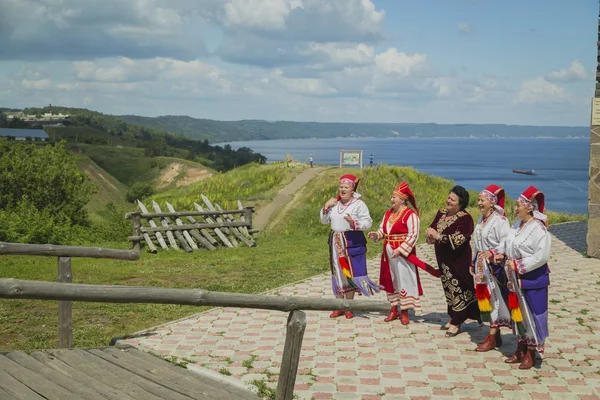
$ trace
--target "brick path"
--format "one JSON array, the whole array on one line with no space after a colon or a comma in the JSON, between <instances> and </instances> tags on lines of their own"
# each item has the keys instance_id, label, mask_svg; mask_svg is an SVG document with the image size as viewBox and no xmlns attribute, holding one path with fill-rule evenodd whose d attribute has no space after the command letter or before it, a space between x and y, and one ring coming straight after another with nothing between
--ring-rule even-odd
<instances>
[{"instance_id":1,"label":"brick path","mask_svg":"<svg viewBox=\"0 0 600 400\"><path fill-rule=\"evenodd\" d=\"M516 343L512 333L504 332L503 337L505 343L499 351L476 353L474 349L487 333L487 327L481 327L475 322L467 323L464 332L454 338L446 338L439 327L444 321L445 303L440 283L427 275L422 275L425 295L422 299L422 316L412 317L411 325L404 326L398 321L385 323L381 314L359 314L352 320L341 318L332 321L326 312L307 312L308 323L304 339L295 391L300 399L420 399L469 398L476 399L498 397L509 399L600 399L600 310L594 302L600 297L600 260L587 258L571 248L574 242L585 243L585 230L579 229L578 238L572 233L569 246L554 237L550 266L552 285L550 289L550 332L543 363L536 362L536 368L524 371L503 362L505 356L513 351ZM231 374L232 378L248 383L254 380L265 380L275 387L285 336L286 313L248 309L216 308L181 321L171 323L154 330L154 335L130 339L126 342L142 349L191 361L199 366ZM271 291L278 295L331 296L328 275L320 275L298 283ZM419 249L420 256L432 261L432 248L423 244ZM369 267L375 279L378 274L378 263L373 259ZM570 229L556 226L553 230Z\"/></svg>"}]
</instances>

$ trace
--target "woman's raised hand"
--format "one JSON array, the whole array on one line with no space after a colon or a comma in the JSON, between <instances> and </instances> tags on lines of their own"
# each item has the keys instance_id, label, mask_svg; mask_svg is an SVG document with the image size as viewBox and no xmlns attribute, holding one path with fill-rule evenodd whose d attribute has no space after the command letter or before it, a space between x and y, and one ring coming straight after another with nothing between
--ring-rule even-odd
<instances>
[{"instance_id":1,"label":"woman's raised hand","mask_svg":"<svg viewBox=\"0 0 600 400\"><path fill-rule=\"evenodd\" d=\"M337 199L335 198L330 198L325 204L323 207L325 210L329 210L329 209L337 204Z\"/></svg>"}]
</instances>

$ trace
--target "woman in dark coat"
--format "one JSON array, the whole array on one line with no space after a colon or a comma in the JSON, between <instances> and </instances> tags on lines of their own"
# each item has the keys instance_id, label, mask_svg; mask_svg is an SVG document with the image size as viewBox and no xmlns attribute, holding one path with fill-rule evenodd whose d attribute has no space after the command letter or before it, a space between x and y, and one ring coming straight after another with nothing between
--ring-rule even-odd
<instances>
[{"instance_id":1,"label":"woman in dark coat","mask_svg":"<svg viewBox=\"0 0 600 400\"><path fill-rule=\"evenodd\" d=\"M441 271L441 279L448 307L449 322L440 328L447 331L445 336L452 337L457 335L460 331L461 324L468 319L480 320L480 314L475 293L473 278L469 270L472 257L472 252L470 241L474 228L474 223L472 217L466 210L469 200L469 193L461 186L455 186L448 195L445 208L439 210L434 220L426 232L427 242L434 245L438 266Z\"/></svg>"}]
</instances>

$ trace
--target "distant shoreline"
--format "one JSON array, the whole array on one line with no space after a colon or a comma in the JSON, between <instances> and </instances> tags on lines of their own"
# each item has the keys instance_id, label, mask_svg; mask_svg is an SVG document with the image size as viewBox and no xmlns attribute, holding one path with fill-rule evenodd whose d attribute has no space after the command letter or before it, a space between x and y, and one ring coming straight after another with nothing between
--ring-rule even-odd
<instances>
[{"instance_id":1,"label":"distant shoreline","mask_svg":"<svg viewBox=\"0 0 600 400\"><path fill-rule=\"evenodd\" d=\"M590 136L568 136L564 137L548 136L509 137L481 137L459 136L420 137L397 137L393 136L387 137L372 137L362 136L358 137L354 136L344 136L340 137L318 138L317 137L305 138L307 137L291 138L263 139L247 140L239 140L213 143L213 145L220 146L233 143L252 142L290 141L299 140L305 141L308 140L354 140L358 141L365 140L430 140L449 139L472 140L505 140L509 139L514 140L583 140L589 140Z\"/></svg>"}]
</instances>

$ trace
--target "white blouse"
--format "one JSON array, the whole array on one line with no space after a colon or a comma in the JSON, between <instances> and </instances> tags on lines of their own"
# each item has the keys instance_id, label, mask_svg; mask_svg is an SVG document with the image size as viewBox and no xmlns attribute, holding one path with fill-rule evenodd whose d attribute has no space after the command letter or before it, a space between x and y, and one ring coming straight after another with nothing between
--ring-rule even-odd
<instances>
[{"instance_id":1,"label":"white blouse","mask_svg":"<svg viewBox=\"0 0 600 400\"><path fill-rule=\"evenodd\" d=\"M514 223L510 230L508 235L496 249L495 253L504 253L507 259L511 259L515 261L516 269L519 275L525 274L542 266L548 262L550 256L551 242L551 235L544 224L540 221L534 218L527 222L521 227L521 220L519 219Z\"/></svg>"},{"instance_id":2,"label":"white blouse","mask_svg":"<svg viewBox=\"0 0 600 400\"><path fill-rule=\"evenodd\" d=\"M367 206L361 199L353 198L344 206L340 201L334 206L330 208L326 213L322 208L320 212L321 224L330 224L332 230L336 232L341 232L355 230L362 231L370 229L373 222ZM351 224L343 218L349 214L352 219L352 224Z\"/></svg>"},{"instance_id":3,"label":"white blouse","mask_svg":"<svg viewBox=\"0 0 600 400\"><path fill-rule=\"evenodd\" d=\"M493 212L491 216L483 223L483 216L480 216L475 227L473 236L474 238L475 251L473 259L474 264L475 264L477 253L497 248L500 244L507 236L510 230L510 225L506 217L495 212Z\"/></svg>"}]
</instances>

